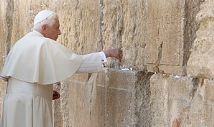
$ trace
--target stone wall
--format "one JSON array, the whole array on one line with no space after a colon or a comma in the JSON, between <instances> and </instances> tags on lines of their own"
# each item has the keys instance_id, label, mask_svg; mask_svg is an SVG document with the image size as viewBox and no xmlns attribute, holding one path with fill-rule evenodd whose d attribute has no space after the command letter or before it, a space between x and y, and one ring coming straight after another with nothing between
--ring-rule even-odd
<instances>
[{"instance_id":1,"label":"stone wall","mask_svg":"<svg viewBox=\"0 0 214 127\"><path fill-rule=\"evenodd\" d=\"M61 98L53 103L54 111L55 127L178 127L174 123L187 127L210 127L214 126L213 91L214 79L213 68L213 42L214 22L213 17L214 0L35 0L1 0L0 7L0 68L3 64L4 58L11 47L20 37L31 30L33 18L38 11L44 9L50 9L58 12L62 34L58 40L61 43L78 54L83 54L106 49L110 47L121 47L124 52L124 57L121 63L114 59L109 59L108 66L105 71L94 74L77 74L70 78L62 82L60 86L54 86L61 94ZM0 96L4 95L6 85L1 85ZM2 105L2 98L0 102Z\"/></svg>"},{"instance_id":2,"label":"stone wall","mask_svg":"<svg viewBox=\"0 0 214 127\"><path fill-rule=\"evenodd\" d=\"M210 0L206 0L201 6L200 12L197 14L196 21L200 23L200 26L198 30L197 31L197 36L192 47L192 52L190 56L190 58L188 62L188 74L192 76L195 76L203 78L213 79L214 75L212 74L214 73L212 67L213 69L213 58L212 60L213 52L213 28L214 28L213 23L213 9L212 7L214 3L214 1Z\"/></svg>"}]
</instances>

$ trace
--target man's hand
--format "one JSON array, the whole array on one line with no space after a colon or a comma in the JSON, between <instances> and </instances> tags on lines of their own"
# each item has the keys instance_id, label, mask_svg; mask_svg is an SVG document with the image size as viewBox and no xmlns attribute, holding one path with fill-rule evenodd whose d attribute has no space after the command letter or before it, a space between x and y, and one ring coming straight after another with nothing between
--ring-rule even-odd
<instances>
[{"instance_id":1,"label":"man's hand","mask_svg":"<svg viewBox=\"0 0 214 127\"><path fill-rule=\"evenodd\" d=\"M113 57L117 59L121 62L123 56L123 52L122 52L121 48L115 48L113 49L108 49L104 51L105 55L107 56L105 57Z\"/></svg>"},{"instance_id":2,"label":"man's hand","mask_svg":"<svg viewBox=\"0 0 214 127\"><path fill-rule=\"evenodd\" d=\"M181 124L179 120L177 119L175 119L172 124L172 127L181 127Z\"/></svg>"},{"instance_id":3,"label":"man's hand","mask_svg":"<svg viewBox=\"0 0 214 127\"><path fill-rule=\"evenodd\" d=\"M53 93L53 97L52 100L55 100L60 98L60 94L56 91L54 89Z\"/></svg>"}]
</instances>

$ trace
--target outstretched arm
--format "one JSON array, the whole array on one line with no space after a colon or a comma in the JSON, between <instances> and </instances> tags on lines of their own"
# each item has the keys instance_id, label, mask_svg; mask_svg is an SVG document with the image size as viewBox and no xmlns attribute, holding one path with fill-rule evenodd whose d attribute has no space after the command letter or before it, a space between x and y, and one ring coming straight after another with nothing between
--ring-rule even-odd
<instances>
[{"instance_id":1,"label":"outstretched arm","mask_svg":"<svg viewBox=\"0 0 214 127\"><path fill-rule=\"evenodd\" d=\"M106 58L111 57L118 59L120 62L123 56L123 54L121 48L115 48L113 49L108 49L102 52L92 53L84 55L83 56L84 61L83 62L81 66L80 67L77 72L83 72L90 73L99 71L103 68L102 65L104 61L105 63ZM53 100L59 99L60 98L60 94L56 91L53 91Z\"/></svg>"},{"instance_id":2,"label":"outstretched arm","mask_svg":"<svg viewBox=\"0 0 214 127\"><path fill-rule=\"evenodd\" d=\"M107 62L106 61L106 58L111 57L118 59L120 61L121 61L123 54L122 55L122 50L120 48L116 48L114 49L108 49L102 52L91 53L89 54L83 55L83 61L79 68L77 72L81 73L82 72L90 73L97 72L101 71L103 68L103 63Z\"/></svg>"}]
</instances>

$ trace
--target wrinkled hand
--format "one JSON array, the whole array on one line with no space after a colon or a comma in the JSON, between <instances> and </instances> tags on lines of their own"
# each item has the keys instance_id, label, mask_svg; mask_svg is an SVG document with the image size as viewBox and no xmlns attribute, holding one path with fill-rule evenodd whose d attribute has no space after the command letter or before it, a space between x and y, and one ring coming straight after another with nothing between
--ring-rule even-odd
<instances>
[{"instance_id":1,"label":"wrinkled hand","mask_svg":"<svg viewBox=\"0 0 214 127\"><path fill-rule=\"evenodd\" d=\"M105 55L107 56L105 57L113 57L117 59L121 62L123 56L123 52L122 52L121 48L115 48L113 49L108 49L104 51Z\"/></svg>"},{"instance_id":2,"label":"wrinkled hand","mask_svg":"<svg viewBox=\"0 0 214 127\"><path fill-rule=\"evenodd\" d=\"M55 100L60 98L60 94L56 91L54 89L53 94L52 100Z\"/></svg>"},{"instance_id":3,"label":"wrinkled hand","mask_svg":"<svg viewBox=\"0 0 214 127\"><path fill-rule=\"evenodd\" d=\"M175 119L172 124L172 127L181 127L180 121L177 119Z\"/></svg>"}]
</instances>

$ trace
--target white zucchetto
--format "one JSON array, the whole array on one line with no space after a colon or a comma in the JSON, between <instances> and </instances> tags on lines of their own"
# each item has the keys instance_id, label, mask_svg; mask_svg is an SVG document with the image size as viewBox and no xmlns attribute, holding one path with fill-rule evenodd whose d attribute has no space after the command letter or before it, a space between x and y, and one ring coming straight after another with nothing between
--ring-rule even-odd
<instances>
[{"instance_id":1,"label":"white zucchetto","mask_svg":"<svg viewBox=\"0 0 214 127\"><path fill-rule=\"evenodd\" d=\"M40 23L46 19L50 16L55 15L53 14L57 14L55 12L48 10L44 10L40 11L35 17L34 20L34 26L39 23Z\"/></svg>"}]
</instances>

